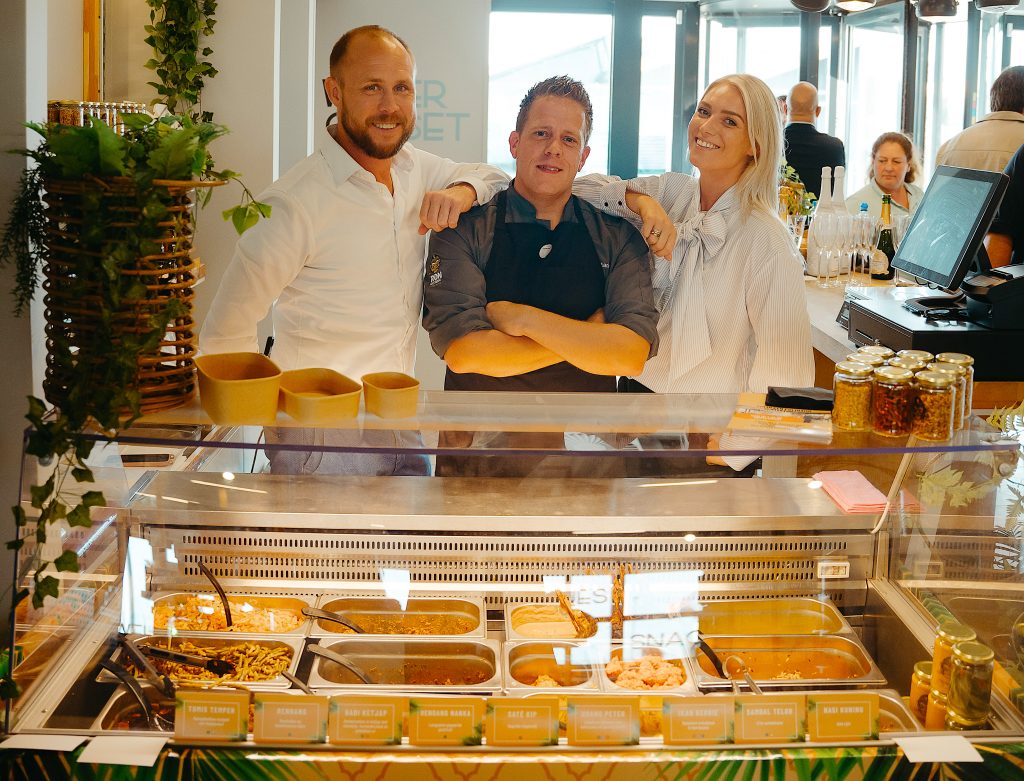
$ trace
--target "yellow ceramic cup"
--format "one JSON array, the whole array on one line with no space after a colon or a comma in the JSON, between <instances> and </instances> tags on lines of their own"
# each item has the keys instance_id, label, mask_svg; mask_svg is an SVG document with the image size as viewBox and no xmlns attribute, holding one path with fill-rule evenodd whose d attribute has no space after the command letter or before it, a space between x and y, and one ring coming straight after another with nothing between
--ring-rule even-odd
<instances>
[{"instance_id":1,"label":"yellow ceramic cup","mask_svg":"<svg viewBox=\"0 0 1024 781\"><path fill-rule=\"evenodd\" d=\"M265 356L255 352L240 352L199 355L195 360L198 373L198 382L201 406L214 422L220 425L273 425L277 416L279 387L282 373L275 363Z\"/></svg>"},{"instance_id":2,"label":"yellow ceramic cup","mask_svg":"<svg viewBox=\"0 0 1024 781\"><path fill-rule=\"evenodd\" d=\"M359 383L335 371L324 368L307 368L282 373L280 395L281 409L296 420L310 424L327 424L343 419L354 418L358 413L362 387Z\"/></svg>"},{"instance_id":3,"label":"yellow ceramic cup","mask_svg":"<svg viewBox=\"0 0 1024 781\"><path fill-rule=\"evenodd\" d=\"M364 375L362 379L365 397L365 407L367 412L383 418L396 418L411 417L416 414L418 402L419 381L408 375L398 372L381 372Z\"/></svg>"}]
</instances>

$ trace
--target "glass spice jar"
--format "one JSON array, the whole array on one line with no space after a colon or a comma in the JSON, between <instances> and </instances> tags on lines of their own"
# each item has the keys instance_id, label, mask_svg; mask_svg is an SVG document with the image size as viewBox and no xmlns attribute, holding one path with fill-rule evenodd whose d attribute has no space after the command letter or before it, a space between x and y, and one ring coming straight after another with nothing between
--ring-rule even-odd
<instances>
[{"instance_id":1,"label":"glass spice jar","mask_svg":"<svg viewBox=\"0 0 1024 781\"><path fill-rule=\"evenodd\" d=\"M974 366L974 360L972 356L961 353L944 352L936 356L936 362L949 363L963 367L966 371L966 388L964 405L965 407L965 416L969 417L973 408L973 391L975 371Z\"/></svg>"},{"instance_id":2,"label":"glass spice jar","mask_svg":"<svg viewBox=\"0 0 1024 781\"><path fill-rule=\"evenodd\" d=\"M989 714L992 682L994 666L994 653L987 645L974 641L961 641L953 646L951 657L952 661L948 697L948 710L957 714L965 720L974 722L986 720Z\"/></svg>"},{"instance_id":3,"label":"glass spice jar","mask_svg":"<svg viewBox=\"0 0 1024 781\"><path fill-rule=\"evenodd\" d=\"M925 728L938 730L944 728L947 709L947 695L940 691L933 689L929 693L924 724Z\"/></svg>"},{"instance_id":4,"label":"glass spice jar","mask_svg":"<svg viewBox=\"0 0 1024 781\"><path fill-rule=\"evenodd\" d=\"M875 368L886 364L886 360L880 357L866 353L855 352L845 357L844 361L861 363Z\"/></svg>"},{"instance_id":5,"label":"glass spice jar","mask_svg":"<svg viewBox=\"0 0 1024 781\"><path fill-rule=\"evenodd\" d=\"M954 409L956 401L955 386L955 378L947 374L929 371L923 371L916 374L917 391L915 402L913 433L921 439L932 441L944 441L950 439L953 433Z\"/></svg>"},{"instance_id":6,"label":"glass spice jar","mask_svg":"<svg viewBox=\"0 0 1024 781\"><path fill-rule=\"evenodd\" d=\"M910 686L909 707L911 711L917 718L919 722L924 723L926 715L928 698L931 688L930 684L932 673L932 664L930 660L915 662Z\"/></svg>"},{"instance_id":7,"label":"glass spice jar","mask_svg":"<svg viewBox=\"0 0 1024 781\"><path fill-rule=\"evenodd\" d=\"M909 434L912 429L915 390L912 382L914 377L912 372L898 367L882 366L873 370L874 386L872 407L873 429L877 433L889 436L899 436Z\"/></svg>"},{"instance_id":8,"label":"glass spice jar","mask_svg":"<svg viewBox=\"0 0 1024 781\"><path fill-rule=\"evenodd\" d=\"M897 356L890 359L885 363L888 365L906 369L914 373L927 369L927 363L914 358Z\"/></svg>"},{"instance_id":9,"label":"glass spice jar","mask_svg":"<svg viewBox=\"0 0 1024 781\"><path fill-rule=\"evenodd\" d=\"M873 366L853 361L844 361L836 364L833 382L834 400L832 414L833 426L840 429L854 431L865 431L871 428L872 385Z\"/></svg>"},{"instance_id":10,"label":"glass spice jar","mask_svg":"<svg viewBox=\"0 0 1024 781\"><path fill-rule=\"evenodd\" d=\"M928 371L947 374L954 377L955 385L954 417L953 424L954 431L958 431L963 429L966 411L966 371L964 367L953 364L933 362L928 367Z\"/></svg>"},{"instance_id":11,"label":"glass spice jar","mask_svg":"<svg viewBox=\"0 0 1024 781\"><path fill-rule=\"evenodd\" d=\"M933 354L927 351L914 349L905 349L897 352L896 357L901 358L905 358L923 363L925 365L936 360L933 355Z\"/></svg>"},{"instance_id":12,"label":"glass spice jar","mask_svg":"<svg viewBox=\"0 0 1024 781\"><path fill-rule=\"evenodd\" d=\"M867 345L858 348L857 352L867 354L874 355L882 358L883 360L887 360L895 355L894 351L889 348L882 345Z\"/></svg>"},{"instance_id":13,"label":"glass spice jar","mask_svg":"<svg viewBox=\"0 0 1024 781\"><path fill-rule=\"evenodd\" d=\"M968 626L957 622L946 622L939 626L933 649L931 686L933 690L937 690L944 694L948 691L952 666L952 650L954 645L961 642L969 642L976 639L976 632Z\"/></svg>"}]
</instances>

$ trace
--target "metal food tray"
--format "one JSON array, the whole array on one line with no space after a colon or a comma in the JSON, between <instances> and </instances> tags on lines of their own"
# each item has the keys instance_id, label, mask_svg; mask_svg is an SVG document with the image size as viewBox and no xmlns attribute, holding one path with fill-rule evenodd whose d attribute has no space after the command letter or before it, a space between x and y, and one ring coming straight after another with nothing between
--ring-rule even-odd
<instances>
[{"instance_id":1,"label":"metal food tray","mask_svg":"<svg viewBox=\"0 0 1024 781\"><path fill-rule=\"evenodd\" d=\"M573 664L570 659L574 649L583 648L581 644L569 641L525 640L505 642L503 647L504 675L504 689L510 696L530 696L538 694L576 694L582 692L598 693L600 689L598 671L593 664ZM526 681L534 680L541 675L547 675L558 682L559 686L536 686Z\"/></svg>"},{"instance_id":2,"label":"metal food tray","mask_svg":"<svg viewBox=\"0 0 1024 781\"><path fill-rule=\"evenodd\" d=\"M522 604L506 604L504 612L505 624L505 636L508 641L519 640L541 641L552 640L574 640L578 639L569 617L562 611L557 602L537 602ZM521 632L518 627L527 624L542 624L549 623L556 627L551 634L534 634Z\"/></svg>"},{"instance_id":3,"label":"metal food tray","mask_svg":"<svg viewBox=\"0 0 1024 781\"><path fill-rule=\"evenodd\" d=\"M133 714L142 715L138 701L122 684L114 691L93 723L92 729L100 731L114 731L116 722L122 717ZM169 707L169 712L164 715L173 725L175 701L167 698L161 692L151 685L140 683L141 688L153 705ZM166 734L152 730L147 725L129 731L145 732L152 734Z\"/></svg>"},{"instance_id":4,"label":"metal food tray","mask_svg":"<svg viewBox=\"0 0 1024 781\"><path fill-rule=\"evenodd\" d=\"M350 671L319 656L311 655L312 666L307 684L314 689L343 689L369 692L383 690L470 694L495 693L501 690L501 671L499 643L493 640L481 639L425 638L395 638L350 636L346 638L320 638L323 646L346 657L377 683L363 684ZM474 683L407 683L409 664L439 676L462 669L474 672L481 679Z\"/></svg>"},{"instance_id":5,"label":"metal food tray","mask_svg":"<svg viewBox=\"0 0 1024 781\"><path fill-rule=\"evenodd\" d=\"M923 728L905 704L899 693L894 690L889 689L878 691L879 699L880 735L887 736L892 734L921 732ZM887 722L892 728L886 730Z\"/></svg>"},{"instance_id":6,"label":"metal food tray","mask_svg":"<svg viewBox=\"0 0 1024 781\"><path fill-rule=\"evenodd\" d=\"M705 635L793 635L852 634L853 630L831 600L812 597L773 597L764 599L734 599L705 602L698 616L700 630Z\"/></svg>"},{"instance_id":7,"label":"metal food tray","mask_svg":"<svg viewBox=\"0 0 1024 781\"><path fill-rule=\"evenodd\" d=\"M339 624L314 619L311 623L310 635L323 638L354 637L452 637L485 638L487 630L484 600L479 596L411 597L403 611L397 600L382 597L324 595L318 601L317 608L338 613L360 625L360 616L386 618L397 620L401 617L429 619L434 618L467 618L473 625L470 630L462 633L381 633L367 632L359 636Z\"/></svg>"},{"instance_id":8,"label":"metal food tray","mask_svg":"<svg viewBox=\"0 0 1024 781\"><path fill-rule=\"evenodd\" d=\"M223 647L248 642L275 647L286 646L292 650L292 657L286 671L294 675L299 663L303 642L302 638L291 635L270 636L263 634L217 633L182 633L172 637L165 635L154 635L136 636L132 638L138 645L151 644L167 648L170 642L170 650L176 650L182 641L187 640L197 644ZM230 678L217 678L216 681L253 690L290 688L291 684L282 674L263 681L236 681ZM214 680L193 679L173 680L177 686L184 688L214 684ZM96 680L114 682L118 679L107 670L100 670ZM111 659L119 664L124 649L118 647Z\"/></svg>"},{"instance_id":9,"label":"metal food tray","mask_svg":"<svg viewBox=\"0 0 1024 781\"><path fill-rule=\"evenodd\" d=\"M689 659L667 658L669 662L681 668L684 674L684 680L682 686L645 689L635 689L622 686L611 680L607 673L605 664L598 665L602 690L607 693L640 695L641 699L641 708L645 707L643 701L646 697L657 697L660 706L660 699L662 695L670 695L689 696L699 694L695 675ZM662 649L655 647L634 647L633 651L636 657L651 655L660 657L664 656ZM615 646L611 648L610 659L621 659L624 650L623 646Z\"/></svg>"},{"instance_id":10,"label":"metal food tray","mask_svg":"<svg viewBox=\"0 0 1024 781\"><path fill-rule=\"evenodd\" d=\"M300 614L303 608L311 607L313 603L305 598L292 595L267 595L243 593L228 593L229 600L243 599L254 608L278 608L293 609L299 612L300 621L296 628L288 631L267 630L263 631L254 628L222 630L202 629L177 629L175 633L208 633L234 635L242 634L304 636L309 629L309 619ZM199 596L211 598L213 604L220 604L219 596L211 592L171 592L157 594L152 597L154 611L160 605L184 602L189 598ZM244 611L237 610L232 606L232 617L235 622ZM163 635L167 634L167 628L156 628L153 633Z\"/></svg>"},{"instance_id":11,"label":"metal food tray","mask_svg":"<svg viewBox=\"0 0 1024 781\"><path fill-rule=\"evenodd\" d=\"M756 636L706 636L705 641L724 663L729 656L737 655L749 665L754 681L763 688L878 687L886 685L886 680L856 636L822 635L760 635ZM731 684L729 680L718 677L706 656L700 654L692 660L697 684L702 689L729 688ZM765 677L763 669L767 665L785 673L789 668L804 667L802 678ZM807 661L788 658L794 654L806 655ZM740 677L740 687L746 686Z\"/></svg>"}]
</instances>

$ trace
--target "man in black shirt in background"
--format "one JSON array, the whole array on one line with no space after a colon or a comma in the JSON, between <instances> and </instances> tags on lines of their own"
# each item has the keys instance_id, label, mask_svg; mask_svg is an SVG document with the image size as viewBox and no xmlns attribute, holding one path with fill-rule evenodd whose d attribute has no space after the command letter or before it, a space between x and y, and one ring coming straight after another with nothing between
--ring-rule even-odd
<instances>
[{"instance_id":1,"label":"man in black shirt in background","mask_svg":"<svg viewBox=\"0 0 1024 781\"><path fill-rule=\"evenodd\" d=\"M845 150L842 140L816 130L815 122L821 110L817 98L817 89L809 82L799 82L790 90L788 98L788 122L784 129L785 155L786 162L797 172L807 191L821 197L821 167L845 166Z\"/></svg>"}]
</instances>

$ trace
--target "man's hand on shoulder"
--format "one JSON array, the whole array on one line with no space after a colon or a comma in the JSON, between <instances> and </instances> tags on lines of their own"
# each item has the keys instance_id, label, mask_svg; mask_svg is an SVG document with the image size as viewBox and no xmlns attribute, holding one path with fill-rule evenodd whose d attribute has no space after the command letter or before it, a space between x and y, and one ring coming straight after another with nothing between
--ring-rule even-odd
<instances>
[{"instance_id":1,"label":"man's hand on shoulder","mask_svg":"<svg viewBox=\"0 0 1024 781\"><path fill-rule=\"evenodd\" d=\"M456 183L443 190L435 191L428 191L424 196L420 212L420 224L419 231L420 235L425 235L428 230L438 231L457 226L460 215L468 210L476 203L477 193L471 185L464 183Z\"/></svg>"}]
</instances>

